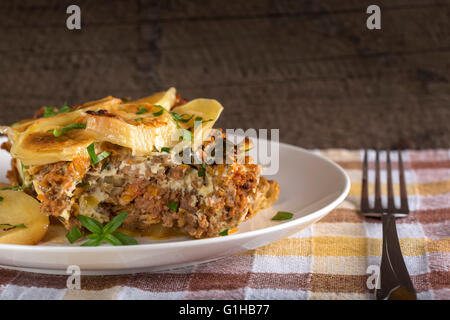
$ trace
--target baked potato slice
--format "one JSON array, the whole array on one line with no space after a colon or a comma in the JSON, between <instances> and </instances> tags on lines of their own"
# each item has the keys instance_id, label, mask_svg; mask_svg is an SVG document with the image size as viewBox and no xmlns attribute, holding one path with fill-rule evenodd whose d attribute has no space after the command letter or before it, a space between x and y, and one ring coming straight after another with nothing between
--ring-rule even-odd
<instances>
[{"instance_id":1,"label":"baked potato slice","mask_svg":"<svg viewBox=\"0 0 450 320\"><path fill-rule=\"evenodd\" d=\"M85 119L86 123L86 129L96 141L104 141L130 148L133 152L142 153L147 153L152 152L155 147L158 151L163 147L171 145L173 133L176 129L176 124L171 115L163 109L148 103L131 103L112 106L109 110L107 114L88 114Z\"/></svg>"},{"instance_id":2,"label":"baked potato slice","mask_svg":"<svg viewBox=\"0 0 450 320\"><path fill-rule=\"evenodd\" d=\"M87 150L87 148L94 140L93 136L84 130L72 130L59 137L55 137L52 132L32 132L20 137L18 141L12 145L10 152L13 158L20 159L24 165L41 165L61 161L71 161L77 157L89 157Z\"/></svg>"},{"instance_id":3,"label":"baked potato slice","mask_svg":"<svg viewBox=\"0 0 450 320\"><path fill-rule=\"evenodd\" d=\"M160 105L169 110L174 106L176 99L176 89L172 87L166 91L156 93L150 96L149 96L130 102L132 104L137 104L146 103L154 105Z\"/></svg>"},{"instance_id":4,"label":"baked potato slice","mask_svg":"<svg viewBox=\"0 0 450 320\"><path fill-rule=\"evenodd\" d=\"M41 213L39 202L22 191L0 190L0 219L0 243L5 244L12 244L33 245L38 243L44 236L47 231L49 224L49 217Z\"/></svg>"}]
</instances>

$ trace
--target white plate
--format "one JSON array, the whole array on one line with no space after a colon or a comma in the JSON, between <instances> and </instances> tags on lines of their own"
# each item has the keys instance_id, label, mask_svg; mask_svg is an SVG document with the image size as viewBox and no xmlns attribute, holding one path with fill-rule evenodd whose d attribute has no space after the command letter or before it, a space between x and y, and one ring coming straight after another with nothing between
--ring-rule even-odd
<instances>
[{"instance_id":1,"label":"white plate","mask_svg":"<svg viewBox=\"0 0 450 320\"><path fill-rule=\"evenodd\" d=\"M346 173L336 164L320 156L300 148L280 143L280 167L277 175L267 177L276 181L280 184L280 197L273 207L262 211L238 227L238 232L227 236L196 240L181 238L162 240L139 239L140 245L115 247L114 246L86 247L72 246L67 243L50 243L34 246L0 244L0 265L4 267L36 272L61 274L66 272L68 265L79 265L82 274L109 274L132 273L177 268L217 259L256 248L292 234L310 225L323 217L343 201L349 191L350 181ZM0 181L7 181L5 175L10 166L10 155L2 149L0 153ZM286 211L294 213L292 220L277 222L270 220L277 211Z\"/></svg>"}]
</instances>

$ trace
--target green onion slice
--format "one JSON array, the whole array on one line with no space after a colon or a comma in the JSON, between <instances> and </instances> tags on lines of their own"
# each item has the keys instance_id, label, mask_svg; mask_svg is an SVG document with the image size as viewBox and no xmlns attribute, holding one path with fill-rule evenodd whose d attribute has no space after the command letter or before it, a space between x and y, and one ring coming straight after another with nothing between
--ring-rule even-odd
<instances>
[{"instance_id":1,"label":"green onion slice","mask_svg":"<svg viewBox=\"0 0 450 320\"><path fill-rule=\"evenodd\" d=\"M135 113L138 114L142 114L148 112L148 111L145 107L141 106L140 105L138 112Z\"/></svg>"},{"instance_id":2,"label":"green onion slice","mask_svg":"<svg viewBox=\"0 0 450 320\"><path fill-rule=\"evenodd\" d=\"M87 148L88 153L91 159L92 166L93 165L95 165L103 160L109 156L111 154L107 151L104 151L97 155L95 152L95 147L94 143L91 143Z\"/></svg>"},{"instance_id":3,"label":"green onion slice","mask_svg":"<svg viewBox=\"0 0 450 320\"><path fill-rule=\"evenodd\" d=\"M72 123L60 129L55 129L54 128L53 133L55 137L59 137L63 135L65 133L71 130L78 129L84 129L86 128L86 124L82 123Z\"/></svg>"}]
</instances>

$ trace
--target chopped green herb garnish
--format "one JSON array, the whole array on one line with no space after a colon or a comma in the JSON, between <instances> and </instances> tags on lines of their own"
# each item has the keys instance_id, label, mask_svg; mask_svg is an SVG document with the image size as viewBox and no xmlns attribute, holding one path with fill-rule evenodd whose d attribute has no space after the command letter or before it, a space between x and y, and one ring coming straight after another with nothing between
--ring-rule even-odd
<instances>
[{"instance_id":1,"label":"chopped green herb garnish","mask_svg":"<svg viewBox=\"0 0 450 320\"><path fill-rule=\"evenodd\" d=\"M180 121L185 123L190 121L193 117L195 115L192 115L188 118L182 118L185 116L189 116L188 114L184 114L180 115L174 112L171 112L172 116L175 120L176 121Z\"/></svg>"},{"instance_id":2,"label":"chopped green herb garnish","mask_svg":"<svg viewBox=\"0 0 450 320\"><path fill-rule=\"evenodd\" d=\"M148 112L148 111L145 107L141 106L140 105L138 112L135 113L138 114L142 114Z\"/></svg>"},{"instance_id":3,"label":"chopped green herb garnish","mask_svg":"<svg viewBox=\"0 0 450 320\"><path fill-rule=\"evenodd\" d=\"M99 246L102 242L102 237L98 236L94 237L96 238L90 239L84 243L80 245L83 246Z\"/></svg>"},{"instance_id":4,"label":"chopped green herb garnish","mask_svg":"<svg viewBox=\"0 0 450 320\"><path fill-rule=\"evenodd\" d=\"M159 106L156 106L161 108L162 109L158 111L154 113L153 112L153 116L158 116L162 115L165 109L163 107Z\"/></svg>"},{"instance_id":5,"label":"chopped green herb garnish","mask_svg":"<svg viewBox=\"0 0 450 320\"><path fill-rule=\"evenodd\" d=\"M31 184L27 186L25 182L25 167L22 162L21 165L22 176L23 182L21 186L6 187L1 189L0 190L8 190L17 191L21 191L25 189L31 185Z\"/></svg>"},{"instance_id":6,"label":"chopped green herb garnish","mask_svg":"<svg viewBox=\"0 0 450 320\"><path fill-rule=\"evenodd\" d=\"M0 202L4 200L4 199L1 195L0 198Z\"/></svg>"},{"instance_id":7,"label":"chopped green herb garnish","mask_svg":"<svg viewBox=\"0 0 450 320\"><path fill-rule=\"evenodd\" d=\"M90 144L87 148L88 153L91 159L91 162L94 166L97 160L97 156L95 152L95 146L93 142L92 144Z\"/></svg>"},{"instance_id":8,"label":"chopped green herb garnish","mask_svg":"<svg viewBox=\"0 0 450 320\"><path fill-rule=\"evenodd\" d=\"M136 121L141 121L145 118L138 118L136 119L134 120Z\"/></svg>"},{"instance_id":9,"label":"chopped green herb garnish","mask_svg":"<svg viewBox=\"0 0 450 320\"><path fill-rule=\"evenodd\" d=\"M176 212L178 210L179 204L179 203L172 201L170 201L167 205L168 208L172 211Z\"/></svg>"},{"instance_id":10,"label":"chopped green herb garnish","mask_svg":"<svg viewBox=\"0 0 450 320\"><path fill-rule=\"evenodd\" d=\"M94 142L87 147L87 149L88 153L91 159L91 164L94 165L95 165L103 160L109 156L111 154L107 151L104 151L97 155L95 152L95 147Z\"/></svg>"},{"instance_id":11,"label":"chopped green herb garnish","mask_svg":"<svg viewBox=\"0 0 450 320\"><path fill-rule=\"evenodd\" d=\"M9 227L7 228L3 228L4 231L8 231L16 228L25 228L27 227L23 224L14 225L8 224L0 224L0 227Z\"/></svg>"},{"instance_id":12,"label":"chopped green herb garnish","mask_svg":"<svg viewBox=\"0 0 450 320\"><path fill-rule=\"evenodd\" d=\"M55 107L46 107L45 106L44 111L43 117L46 118L51 117L57 114L53 111L57 108Z\"/></svg>"},{"instance_id":13,"label":"chopped green herb garnish","mask_svg":"<svg viewBox=\"0 0 450 320\"><path fill-rule=\"evenodd\" d=\"M68 239L70 243L73 243L84 236L84 234L77 226L73 226L71 230L66 234L66 238Z\"/></svg>"},{"instance_id":14,"label":"chopped green herb garnish","mask_svg":"<svg viewBox=\"0 0 450 320\"><path fill-rule=\"evenodd\" d=\"M106 241L115 246L124 245L134 245L139 243L135 239L130 236L120 232L114 232L123 222L126 218L128 214L127 212L123 212L116 216L108 223L104 226L96 220L83 215L78 215L78 218L83 226L92 233L85 237L89 240L85 242L80 246L97 246ZM72 228L72 229L66 236L71 243L85 236L77 227L77 229Z\"/></svg>"},{"instance_id":15,"label":"chopped green herb garnish","mask_svg":"<svg viewBox=\"0 0 450 320\"><path fill-rule=\"evenodd\" d=\"M228 234L228 229L227 229L223 230L223 231L219 233L219 236L227 236Z\"/></svg>"},{"instance_id":16,"label":"chopped green herb garnish","mask_svg":"<svg viewBox=\"0 0 450 320\"><path fill-rule=\"evenodd\" d=\"M184 129L182 129L182 133L181 140L186 141L193 141L193 137L192 133L188 130Z\"/></svg>"},{"instance_id":17,"label":"chopped green herb garnish","mask_svg":"<svg viewBox=\"0 0 450 320\"><path fill-rule=\"evenodd\" d=\"M55 137L59 137L61 136L68 131L76 129L84 129L86 128L86 124L82 123L73 123L66 126L61 129L55 129L54 128L53 133Z\"/></svg>"},{"instance_id":18,"label":"chopped green herb garnish","mask_svg":"<svg viewBox=\"0 0 450 320\"><path fill-rule=\"evenodd\" d=\"M204 177L206 174L206 164L204 163L203 162L200 166L200 168L198 168L198 177Z\"/></svg>"},{"instance_id":19,"label":"chopped green herb garnish","mask_svg":"<svg viewBox=\"0 0 450 320\"><path fill-rule=\"evenodd\" d=\"M162 152L170 153L171 148L167 147L162 147L161 149L161 153Z\"/></svg>"},{"instance_id":20,"label":"chopped green herb garnish","mask_svg":"<svg viewBox=\"0 0 450 320\"><path fill-rule=\"evenodd\" d=\"M67 103L64 103L64 106L59 109L58 114L69 112L71 109L70 107L65 104Z\"/></svg>"},{"instance_id":21,"label":"chopped green herb garnish","mask_svg":"<svg viewBox=\"0 0 450 320\"><path fill-rule=\"evenodd\" d=\"M103 229L103 227L101 223L96 220L86 216L80 214L77 216L82 225L87 229L93 233L101 233Z\"/></svg>"},{"instance_id":22,"label":"chopped green herb garnish","mask_svg":"<svg viewBox=\"0 0 450 320\"><path fill-rule=\"evenodd\" d=\"M123 245L135 245L139 243L135 240L135 239L128 235L124 233L119 232L115 232L114 235L115 237L121 241Z\"/></svg>"},{"instance_id":23,"label":"chopped green herb garnish","mask_svg":"<svg viewBox=\"0 0 450 320\"><path fill-rule=\"evenodd\" d=\"M97 155L97 163L100 162L109 156L111 154L107 151L105 151L101 152L101 153Z\"/></svg>"},{"instance_id":24,"label":"chopped green herb garnish","mask_svg":"<svg viewBox=\"0 0 450 320\"><path fill-rule=\"evenodd\" d=\"M194 129L195 129L201 124L208 122L213 121L213 119L203 120L203 118L201 117L196 117L194 121Z\"/></svg>"},{"instance_id":25,"label":"chopped green herb garnish","mask_svg":"<svg viewBox=\"0 0 450 320\"><path fill-rule=\"evenodd\" d=\"M289 212L281 211L280 211L271 219L274 220L288 220L292 218L293 216L293 214Z\"/></svg>"},{"instance_id":26,"label":"chopped green herb garnish","mask_svg":"<svg viewBox=\"0 0 450 320\"><path fill-rule=\"evenodd\" d=\"M196 117L194 120L194 131L201 123L202 125L202 119L204 118L200 117Z\"/></svg>"},{"instance_id":27,"label":"chopped green herb garnish","mask_svg":"<svg viewBox=\"0 0 450 320\"><path fill-rule=\"evenodd\" d=\"M117 239L115 235L111 234L106 234L103 238L111 244L115 246L119 246L123 244L122 243L118 238Z\"/></svg>"},{"instance_id":28,"label":"chopped green herb garnish","mask_svg":"<svg viewBox=\"0 0 450 320\"><path fill-rule=\"evenodd\" d=\"M63 106L57 111L55 111L56 107L45 107L43 117L46 118L54 116L58 114L65 113L71 111L71 109L70 107L66 105L66 101Z\"/></svg>"},{"instance_id":29,"label":"chopped green herb garnish","mask_svg":"<svg viewBox=\"0 0 450 320\"><path fill-rule=\"evenodd\" d=\"M3 190L8 190L17 191L22 190L22 186L15 186L11 187L7 187L0 189Z\"/></svg>"},{"instance_id":30,"label":"chopped green herb garnish","mask_svg":"<svg viewBox=\"0 0 450 320\"><path fill-rule=\"evenodd\" d=\"M16 122L12 124L9 126L14 127L20 125L20 122Z\"/></svg>"},{"instance_id":31,"label":"chopped green herb garnish","mask_svg":"<svg viewBox=\"0 0 450 320\"><path fill-rule=\"evenodd\" d=\"M164 108L163 106L159 105L155 105L155 107L157 107L161 108L161 110L155 113L153 113L154 116L158 116L162 115L164 111L168 112L176 123L178 129L180 127L178 122L180 121L186 123L190 121L194 116L194 115L189 116L188 114L184 114L180 115L175 112L171 112ZM188 118L185 118L185 116L188 116Z\"/></svg>"},{"instance_id":32,"label":"chopped green herb garnish","mask_svg":"<svg viewBox=\"0 0 450 320\"><path fill-rule=\"evenodd\" d=\"M111 233L115 231L123 222L126 218L128 214L127 212L123 212L113 218L112 220L103 227L103 232L106 233Z\"/></svg>"}]
</instances>

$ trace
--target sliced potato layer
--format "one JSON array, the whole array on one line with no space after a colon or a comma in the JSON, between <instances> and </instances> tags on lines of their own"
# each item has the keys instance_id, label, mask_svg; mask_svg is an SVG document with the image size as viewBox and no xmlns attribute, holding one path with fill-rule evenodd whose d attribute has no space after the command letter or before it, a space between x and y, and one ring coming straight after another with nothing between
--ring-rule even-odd
<instances>
[{"instance_id":1,"label":"sliced potato layer","mask_svg":"<svg viewBox=\"0 0 450 320\"><path fill-rule=\"evenodd\" d=\"M176 129L176 124L169 113L159 108L147 103L140 104L126 104L113 106L109 112L117 117L94 115L87 115L86 120L87 130L96 141L105 141L125 147L130 148L133 152L144 153L150 153L155 148L159 150L163 147L172 145L171 139L172 134Z\"/></svg>"},{"instance_id":2,"label":"sliced potato layer","mask_svg":"<svg viewBox=\"0 0 450 320\"><path fill-rule=\"evenodd\" d=\"M182 124L186 128L190 128L194 127L196 119L197 123L201 120L201 125L196 128L194 132L194 140L195 146L199 146L202 142L208 135L210 130L219 117L223 109L222 105L218 101L211 99L196 99L181 106L173 108L173 111L180 115L186 114L187 115L192 116L189 122Z\"/></svg>"},{"instance_id":3,"label":"sliced potato layer","mask_svg":"<svg viewBox=\"0 0 450 320\"><path fill-rule=\"evenodd\" d=\"M92 142L108 142L129 148L136 153L149 153L155 150L159 150L163 147L172 147L179 142L177 138L178 128L193 129L195 120L199 118L202 123L202 135L195 131L195 141L202 143L202 138L213 126L223 109L221 105L216 100L208 99L197 99L178 107L173 108L176 100L176 91L173 87L167 91L158 93L129 103L123 103L120 99L109 97L80 105L76 110L55 115L51 117L34 120L18 127L7 127L6 131L12 143L11 155L21 161L25 165L42 165L62 161L71 161L77 157L88 157L87 148ZM63 134L57 137L53 135L54 129L61 130L75 125L82 127L65 130Z\"/></svg>"},{"instance_id":4,"label":"sliced potato layer","mask_svg":"<svg viewBox=\"0 0 450 320\"><path fill-rule=\"evenodd\" d=\"M20 159L24 165L42 165L62 161L71 161L78 156L88 157L87 148L94 140L94 139L90 133L84 130L72 130L59 137L55 137L52 132L33 132L23 136L15 143L12 145L11 152L12 157Z\"/></svg>"},{"instance_id":5,"label":"sliced potato layer","mask_svg":"<svg viewBox=\"0 0 450 320\"><path fill-rule=\"evenodd\" d=\"M21 191L0 190L0 195L2 199L0 202L0 243L7 244L13 244L32 245L36 244L44 237L49 225L49 218L40 212L40 206L38 201Z\"/></svg>"},{"instance_id":6,"label":"sliced potato layer","mask_svg":"<svg viewBox=\"0 0 450 320\"><path fill-rule=\"evenodd\" d=\"M174 106L176 99L176 89L172 87L168 90L164 92L159 92L147 97L145 97L131 102L134 104L148 103L150 104L163 106L165 108L169 110Z\"/></svg>"}]
</instances>

